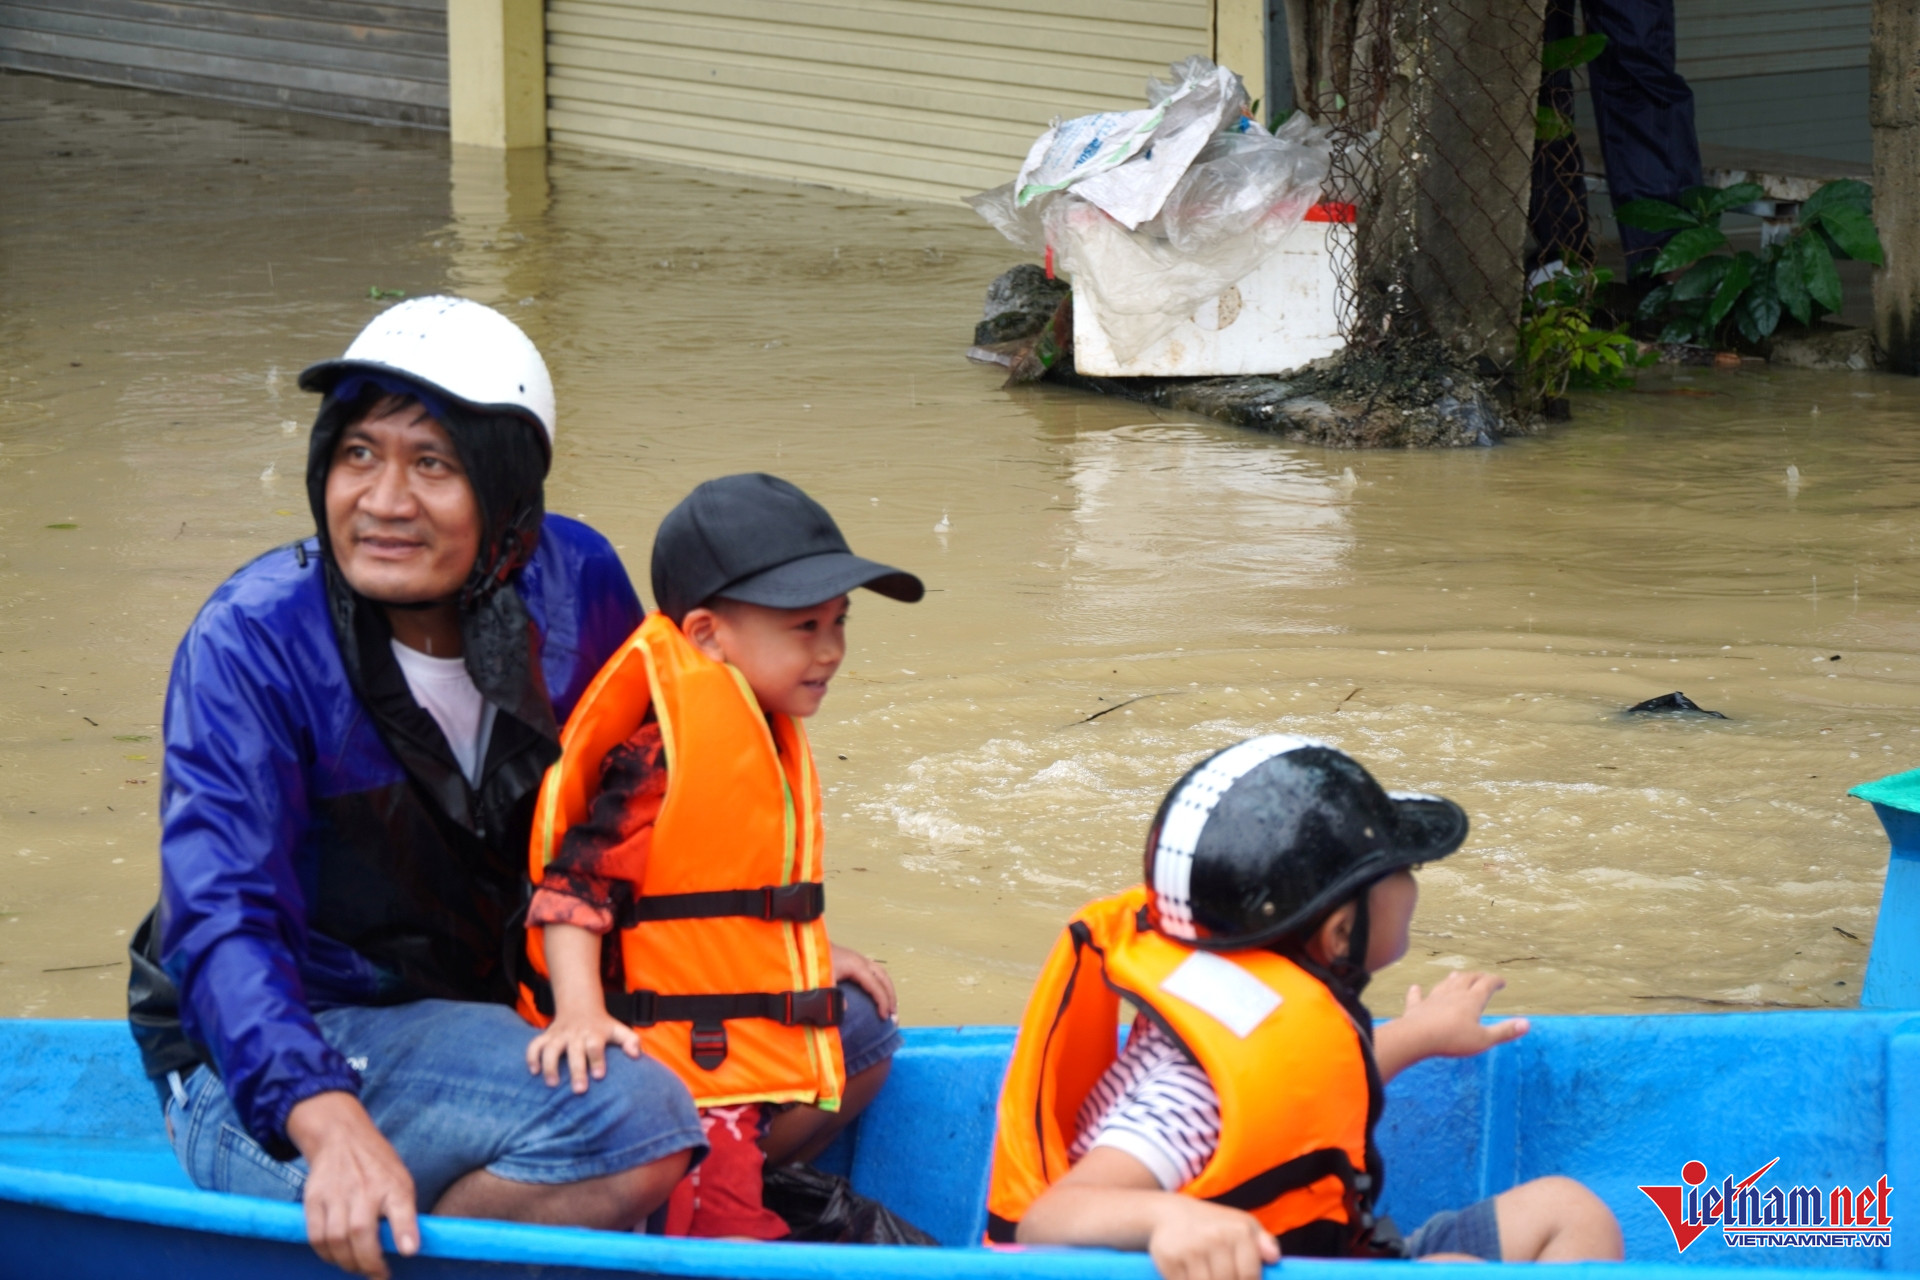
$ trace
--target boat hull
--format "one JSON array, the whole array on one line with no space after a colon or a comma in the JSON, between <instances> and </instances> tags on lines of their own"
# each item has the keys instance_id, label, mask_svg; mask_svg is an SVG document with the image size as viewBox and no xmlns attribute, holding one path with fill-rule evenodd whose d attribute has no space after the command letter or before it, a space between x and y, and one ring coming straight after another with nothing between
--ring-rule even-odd
<instances>
[{"instance_id":1,"label":"boat hull","mask_svg":"<svg viewBox=\"0 0 1920 1280\"><path fill-rule=\"evenodd\" d=\"M1920 1014L1840 1010L1630 1017L1541 1017L1528 1037L1475 1059L1422 1063L1392 1083L1380 1137L1390 1170L1382 1207L1405 1227L1542 1174L1565 1173L1594 1187L1622 1221L1633 1280L1680 1268L1888 1270L1920 1267L1920 1229L1900 1226L1901 1196L1894 1195L1888 1247L1739 1248L1711 1229L1682 1250L1643 1186L1679 1185L1688 1160L1736 1180L1778 1158L1767 1183L1920 1186ZM339 1275L309 1253L298 1206L192 1190L167 1151L156 1101L122 1023L23 1021L1 1023L0 1230L11 1243L4 1275L66 1279ZM990 1250L974 1246L981 1236L995 1097L1012 1041L1011 1028L910 1029L887 1090L825 1161L952 1247L940 1251L668 1240L587 1231L427 1219L423 1253L398 1275L583 1277L607 1272L775 1280L859 1280L863 1277L1151 1277L1145 1257L1079 1250ZM1355 1264L1294 1260L1285 1269L1295 1275Z\"/></svg>"}]
</instances>

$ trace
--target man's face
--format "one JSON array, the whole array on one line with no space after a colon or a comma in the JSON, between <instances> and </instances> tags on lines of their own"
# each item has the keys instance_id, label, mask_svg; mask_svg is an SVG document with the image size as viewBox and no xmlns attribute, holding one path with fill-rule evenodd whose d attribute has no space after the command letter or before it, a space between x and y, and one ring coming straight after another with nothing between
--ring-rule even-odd
<instances>
[{"instance_id":1,"label":"man's face","mask_svg":"<svg viewBox=\"0 0 1920 1280\"><path fill-rule=\"evenodd\" d=\"M391 398L380 402L359 422L345 429L335 448L324 489L327 526L336 562L350 586L369 599L389 605L448 600L460 590L478 557L482 525L477 502L446 430L416 402Z\"/></svg>"}]
</instances>

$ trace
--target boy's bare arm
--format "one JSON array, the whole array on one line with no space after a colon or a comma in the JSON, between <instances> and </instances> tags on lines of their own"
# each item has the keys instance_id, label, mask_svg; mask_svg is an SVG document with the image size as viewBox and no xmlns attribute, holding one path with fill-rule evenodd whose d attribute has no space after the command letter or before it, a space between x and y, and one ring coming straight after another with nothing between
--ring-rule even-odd
<instances>
[{"instance_id":1,"label":"boy's bare arm","mask_svg":"<svg viewBox=\"0 0 1920 1280\"><path fill-rule=\"evenodd\" d=\"M1279 1261L1278 1243L1250 1214L1161 1189L1153 1174L1136 1158L1114 1148L1096 1147L1032 1205L1016 1231L1019 1242L1081 1245L1149 1252L1164 1280L1257 1280L1264 1265Z\"/></svg>"},{"instance_id":2,"label":"boy's bare arm","mask_svg":"<svg viewBox=\"0 0 1920 1280\"><path fill-rule=\"evenodd\" d=\"M1526 1018L1513 1018L1487 1026L1480 1021L1488 1003L1505 984L1504 979L1489 974L1455 971L1424 996L1418 985L1409 988L1404 1016L1377 1027L1374 1044L1376 1063L1383 1081L1390 1080L1407 1067L1428 1057L1469 1057L1526 1034L1531 1025Z\"/></svg>"},{"instance_id":3,"label":"boy's bare arm","mask_svg":"<svg viewBox=\"0 0 1920 1280\"><path fill-rule=\"evenodd\" d=\"M554 1020L529 1043L526 1056L530 1072L543 1075L548 1086L558 1086L560 1059L567 1059L573 1092L586 1093L590 1079L604 1079L606 1071L606 1049L615 1044L631 1058L641 1057L639 1034L606 1011L599 970L602 935L575 925L551 924L544 926L543 942L555 1010Z\"/></svg>"}]
</instances>

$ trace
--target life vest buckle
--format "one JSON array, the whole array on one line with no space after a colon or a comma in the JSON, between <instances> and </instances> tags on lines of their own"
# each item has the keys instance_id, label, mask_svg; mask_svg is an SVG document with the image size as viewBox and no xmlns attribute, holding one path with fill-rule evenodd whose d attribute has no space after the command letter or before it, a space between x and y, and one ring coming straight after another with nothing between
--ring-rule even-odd
<instances>
[{"instance_id":1,"label":"life vest buckle","mask_svg":"<svg viewBox=\"0 0 1920 1280\"><path fill-rule=\"evenodd\" d=\"M691 1057L695 1064L706 1071L716 1070L725 1060L728 1054L728 1039L724 1021L696 1022L691 1026Z\"/></svg>"},{"instance_id":2,"label":"life vest buckle","mask_svg":"<svg viewBox=\"0 0 1920 1280\"><path fill-rule=\"evenodd\" d=\"M768 921L787 921L804 924L818 919L824 914L824 884L820 882L805 881L786 885L764 887L761 891L763 898L761 918Z\"/></svg>"},{"instance_id":3,"label":"life vest buckle","mask_svg":"<svg viewBox=\"0 0 1920 1280\"><path fill-rule=\"evenodd\" d=\"M819 1027L839 1026L844 1019L845 995L837 986L784 993L787 1006L783 1020L786 1025L809 1025Z\"/></svg>"}]
</instances>

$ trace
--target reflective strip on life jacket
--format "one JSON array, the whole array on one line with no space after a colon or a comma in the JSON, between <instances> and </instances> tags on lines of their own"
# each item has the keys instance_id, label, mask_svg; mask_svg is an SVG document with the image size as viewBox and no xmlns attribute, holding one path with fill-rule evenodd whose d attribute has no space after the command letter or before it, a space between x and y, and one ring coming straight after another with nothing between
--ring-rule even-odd
<instances>
[{"instance_id":1,"label":"reflective strip on life jacket","mask_svg":"<svg viewBox=\"0 0 1920 1280\"><path fill-rule=\"evenodd\" d=\"M844 1002L833 981L825 923L819 783L803 728L789 716L765 714L737 669L701 655L663 614L650 615L584 694L561 736L563 755L546 775L535 814L529 871L536 886L570 826L586 818L607 754L633 736L651 709L659 725L667 761L667 788L643 862L623 846L600 871L617 879L616 945L609 956L608 1009L639 1030L644 1050L677 1072L700 1107L794 1100L837 1109L846 1074L837 1028ZM551 1018L550 996L537 981L523 985L519 1011L539 1026ZM528 957L539 976L546 973L540 929L527 939Z\"/></svg>"},{"instance_id":2,"label":"reflective strip on life jacket","mask_svg":"<svg viewBox=\"0 0 1920 1280\"><path fill-rule=\"evenodd\" d=\"M1030 997L1000 1101L989 1197L989 1241L1009 1242L1030 1205L1065 1174L1081 1106L1116 1057L1120 999L1134 1003L1183 1047L1206 1072L1220 1100L1221 1135L1214 1156L1180 1192L1251 1212L1293 1254L1348 1254L1363 1251L1372 1226L1371 1126L1378 1116L1378 1088L1369 1045L1346 1010L1323 983L1286 958L1267 950L1203 954L1164 938L1144 924L1144 886L1084 907L1057 942ZM1240 1035L1229 1022L1248 1017L1228 997L1263 988L1272 1007ZM1236 965L1237 975L1213 967Z\"/></svg>"}]
</instances>

